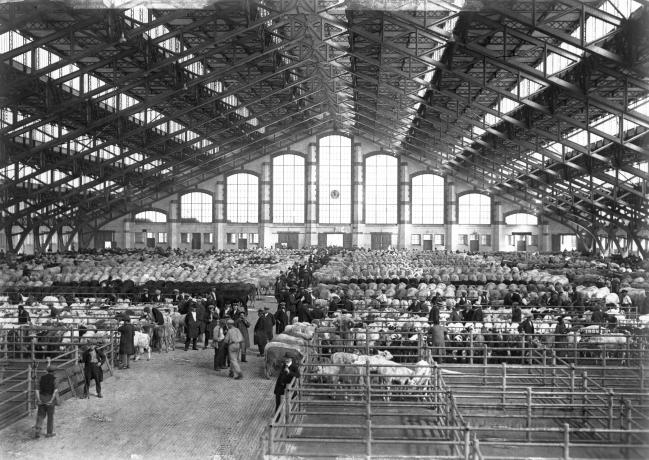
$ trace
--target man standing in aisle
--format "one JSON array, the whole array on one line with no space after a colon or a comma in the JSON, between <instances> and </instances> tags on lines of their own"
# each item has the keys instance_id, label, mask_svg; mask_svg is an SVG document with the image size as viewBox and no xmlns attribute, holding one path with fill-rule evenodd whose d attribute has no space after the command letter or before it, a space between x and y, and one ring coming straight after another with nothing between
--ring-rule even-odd
<instances>
[{"instance_id":1,"label":"man standing in aisle","mask_svg":"<svg viewBox=\"0 0 649 460\"><path fill-rule=\"evenodd\" d=\"M235 321L232 319L227 319L226 323L228 331L225 337L225 343L227 344L228 356L230 364L230 371L229 375L235 379L241 379L243 376L240 365L240 357L241 345L244 339L241 333L237 327L235 327Z\"/></svg>"},{"instance_id":2,"label":"man standing in aisle","mask_svg":"<svg viewBox=\"0 0 649 460\"><path fill-rule=\"evenodd\" d=\"M184 350L187 351L188 350L190 341L192 342L192 350L198 350L197 345L197 339L200 333L200 326L199 321L201 321L196 310L196 305L193 301L189 306L189 311L185 317L186 337Z\"/></svg>"},{"instance_id":3,"label":"man standing in aisle","mask_svg":"<svg viewBox=\"0 0 649 460\"><path fill-rule=\"evenodd\" d=\"M259 312L259 317L254 328L254 343L258 345L260 356L264 356L264 352L266 344L273 339L273 330L275 322L274 318L269 311L269 307L265 306L263 310Z\"/></svg>"},{"instance_id":4,"label":"man standing in aisle","mask_svg":"<svg viewBox=\"0 0 649 460\"><path fill-rule=\"evenodd\" d=\"M88 398L90 382L94 378L98 398L102 398L101 387L101 383L103 379L103 371L101 367L103 363L106 359L105 355L101 350L97 348L95 344L90 344L87 349L83 353L80 362L84 364L84 373L85 381L83 398Z\"/></svg>"},{"instance_id":5,"label":"man standing in aisle","mask_svg":"<svg viewBox=\"0 0 649 460\"><path fill-rule=\"evenodd\" d=\"M50 437L55 436L54 430L54 418L55 408L58 398L58 390L56 387L56 379L54 374L54 370L48 361L47 373L40 378L39 382L39 386L35 393L38 409L34 437L39 438L44 418L47 416L47 428L46 437Z\"/></svg>"},{"instance_id":6,"label":"man standing in aisle","mask_svg":"<svg viewBox=\"0 0 649 460\"><path fill-rule=\"evenodd\" d=\"M123 325L118 328L120 335L119 351L121 362L120 369L127 369L130 367L129 363L131 355L135 354L134 337L135 330L133 326L130 322L130 317L126 316L123 321Z\"/></svg>"}]
</instances>

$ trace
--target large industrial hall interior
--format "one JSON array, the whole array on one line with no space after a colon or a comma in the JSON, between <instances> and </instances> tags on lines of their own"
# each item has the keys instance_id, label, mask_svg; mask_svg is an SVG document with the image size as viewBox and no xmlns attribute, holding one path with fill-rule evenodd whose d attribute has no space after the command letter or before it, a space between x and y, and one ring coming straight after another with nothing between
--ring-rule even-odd
<instances>
[{"instance_id":1,"label":"large industrial hall interior","mask_svg":"<svg viewBox=\"0 0 649 460\"><path fill-rule=\"evenodd\" d=\"M0 0L0 459L217 459L250 460L373 459L648 459L649 450L649 0Z\"/></svg>"}]
</instances>

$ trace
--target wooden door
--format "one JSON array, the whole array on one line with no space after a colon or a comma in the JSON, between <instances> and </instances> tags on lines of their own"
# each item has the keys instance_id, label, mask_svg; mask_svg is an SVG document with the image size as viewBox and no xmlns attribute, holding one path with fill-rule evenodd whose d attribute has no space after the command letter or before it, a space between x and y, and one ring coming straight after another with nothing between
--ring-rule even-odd
<instances>
[{"instance_id":1,"label":"wooden door","mask_svg":"<svg viewBox=\"0 0 649 460\"><path fill-rule=\"evenodd\" d=\"M156 245L155 238L147 238L146 241L146 246L149 248L155 248Z\"/></svg>"},{"instance_id":2,"label":"wooden door","mask_svg":"<svg viewBox=\"0 0 649 460\"><path fill-rule=\"evenodd\" d=\"M432 240L423 240L423 250L428 251L432 251Z\"/></svg>"},{"instance_id":3,"label":"wooden door","mask_svg":"<svg viewBox=\"0 0 649 460\"><path fill-rule=\"evenodd\" d=\"M560 252L561 250L561 235L559 234L553 234L551 238L552 240L552 249L551 247L552 252Z\"/></svg>"},{"instance_id":4,"label":"wooden door","mask_svg":"<svg viewBox=\"0 0 649 460\"><path fill-rule=\"evenodd\" d=\"M470 252L478 252L479 250L479 240L475 239L477 240L470 240L469 243L469 248Z\"/></svg>"},{"instance_id":5,"label":"wooden door","mask_svg":"<svg viewBox=\"0 0 649 460\"><path fill-rule=\"evenodd\" d=\"M525 239L521 239L517 241L516 244L517 251L521 252L525 252L527 249L527 243Z\"/></svg>"},{"instance_id":6,"label":"wooden door","mask_svg":"<svg viewBox=\"0 0 649 460\"><path fill-rule=\"evenodd\" d=\"M243 238L239 238L238 241L238 248L241 249L247 249L248 246L247 243L248 240Z\"/></svg>"},{"instance_id":7,"label":"wooden door","mask_svg":"<svg viewBox=\"0 0 649 460\"><path fill-rule=\"evenodd\" d=\"M201 249L201 233L192 233L192 240L191 245L192 249Z\"/></svg>"},{"instance_id":8,"label":"wooden door","mask_svg":"<svg viewBox=\"0 0 649 460\"><path fill-rule=\"evenodd\" d=\"M343 247L347 249L351 249L352 247L352 234L350 233L344 233L343 236Z\"/></svg>"},{"instance_id":9,"label":"wooden door","mask_svg":"<svg viewBox=\"0 0 649 460\"><path fill-rule=\"evenodd\" d=\"M279 232L278 235L278 242L281 244L285 244L287 249L298 249L299 243L299 234L292 232Z\"/></svg>"},{"instance_id":10,"label":"wooden door","mask_svg":"<svg viewBox=\"0 0 649 460\"><path fill-rule=\"evenodd\" d=\"M325 233L318 233L318 247L322 247L323 248L327 246L327 234Z\"/></svg>"},{"instance_id":11,"label":"wooden door","mask_svg":"<svg viewBox=\"0 0 649 460\"><path fill-rule=\"evenodd\" d=\"M387 249L391 244L391 240L392 234L390 233L371 233L371 249Z\"/></svg>"}]
</instances>

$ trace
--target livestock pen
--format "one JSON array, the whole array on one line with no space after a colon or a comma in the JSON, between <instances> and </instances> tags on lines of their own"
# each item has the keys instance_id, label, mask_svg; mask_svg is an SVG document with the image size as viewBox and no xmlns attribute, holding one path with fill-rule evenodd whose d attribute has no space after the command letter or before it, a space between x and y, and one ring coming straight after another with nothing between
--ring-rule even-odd
<instances>
[{"instance_id":1,"label":"livestock pen","mask_svg":"<svg viewBox=\"0 0 649 460\"><path fill-rule=\"evenodd\" d=\"M380 350L350 335L333 339L316 330L313 352L309 353L302 379L294 382L268 431L266 450L270 458L328 457L403 458L479 458L489 459L512 458L646 458L649 453L649 419L647 409L646 369L639 359L620 366L614 361L600 361L601 365L579 366L565 361L548 350L532 349L523 363L491 365L486 354L472 364L435 364L425 340L417 340L414 354L401 352L401 362L388 361L382 365L370 364L364 357ZM361 360L354 364L332 362L331 355L341 353ZM399 347L388 347L389 352L400 353Z\"/></svg>"},{"instance_id":2,"label":"livestock pen","mask_svg":"<svg viewBox=\"0 0 649 460\"><path fill-rule=\"evenodd\" d=\"M82 344L78 337L74 338L64 346L63 350L59 349L61 343L47 342L50 348L40 349L35 337L27 334L16 334L9 342L6 336L0 344L3 351L0 361L0 429L23 417L30 415L36 408L34 389L36 389L40 378L46 371L45 359L50 359L56 375L60 394L63 398L76 397L77 393L84 384L83 368L78 364L81 351ZM108 370L112 375L113 363L117 356L116 351L116 342L117 338L114 331L108 331L108 335L100 346L106 355L106 365ZM36 328L40 331L57 332L67 331L67 329L51 328Z\"/></svg>"},{"instance_id":3,"label":"livestock pen","mask_svg":"<svg viewBox=\"0 0 649 460\"><path fill-rule=\"evenodd\" d=\"M481 459L477 438L465 429L465 423L455 404L452 394L441 387L430 366L426 365L417 384L400 385L367 377L374 365L367 364L346 366L344 371L339 373L337 384L317 380L322 376L307 367L300 380L296 379L287 390L284 400L268 430L266 440L266 453L268 458L315 458L319 457L372 458L436 458L443 459L466 458ZM398 372L390 377L399 378Z\"/></svg>"}]
</instances>

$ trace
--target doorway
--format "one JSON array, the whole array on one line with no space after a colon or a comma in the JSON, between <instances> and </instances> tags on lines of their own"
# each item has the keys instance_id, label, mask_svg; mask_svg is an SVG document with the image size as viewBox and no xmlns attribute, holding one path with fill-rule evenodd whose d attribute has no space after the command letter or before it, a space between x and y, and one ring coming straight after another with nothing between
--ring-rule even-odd
<instances>
[{"instance_id":1,"label":"doorway","mask_svg":"<svg viewBox=\"0 0 649 460\"><path fill-rule=\"evenodd\" d=\"M192 240L191 245L192 249L196 249L200 250L201 248L201 233L192 233Z\"/></svg>"},{"instance_id":2,"label":"doorway","mask_svg":"<svg viewBox=\"0 0 649 460\"><path fill-rule=\"evenodd\" d=\"M293 232L279 232L278 235L278 242L281 247L288 249L299 249L299 233Z\"/></svg>"}]
</instances>

